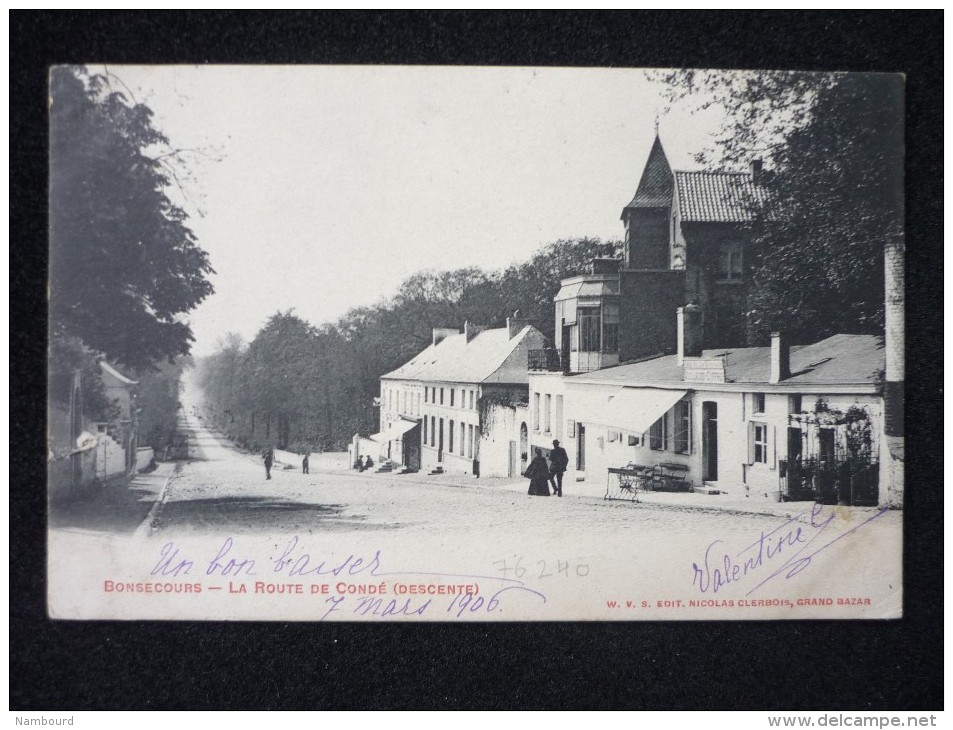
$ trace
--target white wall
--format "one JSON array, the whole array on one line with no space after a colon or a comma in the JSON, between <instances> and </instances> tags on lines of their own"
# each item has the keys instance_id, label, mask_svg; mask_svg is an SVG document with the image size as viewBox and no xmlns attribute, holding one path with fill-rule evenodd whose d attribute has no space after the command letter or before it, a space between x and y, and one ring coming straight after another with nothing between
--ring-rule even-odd
<instances>
[{"instance_id":1,"label":"white wall","mask_svg":"<svg viewBox=\"0 0 953 730\"><path fill-rule=\"evenodd\" d=\"M426 419L426 439L423 424L421 424L421 470L430 471L439 464L447 471L470 475L478 449L479 413L477 405L480 394L480 387L474 383L432 383L421 383L421 417ZM440 422L443 418L443 460L438 460ZM452 420L454 432L452 452L450 448L449 428ZM434 396L424 399L423 391L430 387ZM464 441L460 441L460 424L465 426ZM443 388L443 403L440 402L440 392ZM473 408L469 407L472 393ZM453 405L451 406L451 390L453 394ZM471 426L473 435L471 440Z\"/></svg>"},{"instance_id":2,"label":"white wall","mask_svg":"<svg viewBox=\"0 0 953 730\"><path fill-rule=\"evenodd\" d=\"M150 447L141 447L137 449L136 460L136 470L141 471L147 468L154 459L154 450Z\"/></svg>"},{"instance_id":3,"label":"white wall","mask_svg":"<svg viewBox=\"0 0 953 730\"><path fill-rule=\"evenodd\" d=\"M689 393L691 418L689 453L675 453L674 448L674 411L669 411L667 449L652 449L648 432L640 434L604 425L612 419L611 412L598 423L586 422L584 413L592 413L592 403L605 401L605 395L619 386L582 383L555 373L532 372L529 381L530 446L550 449L554 438L559 438L570 459L565 481L585 480L581 492L595 494L605 490L608 467L620 467L632 462L648 466L664 463L685 464L689 469L687 478L695 485L703 485L703 402L710 401L717 403L718 431L718 479L714 483L720 490L736 495L775 500L780 488L778 461L787 458L787 430L791 404L789 395L801 394L801 411L813 411L818 394L795 392L765 393L764 413L755 413L753 393L700 391ZM845 411L853 405L864 406L871 415L872 438L875 454L880 440L882 412L881 398L875 395L835 395L822 395L831 410ZM767 427L767 461L753 463L749 451L750 423L764 423ZM557 426L554 416L550 434L545 431L544 406L546 394L563 396L563 414ZM577 471L580 424L585 427L585 472ZM539 427L534 422L535 396L540 394ZM637 436L638 445L629 445L629 436Z\"/></svg>"}]
</instances>

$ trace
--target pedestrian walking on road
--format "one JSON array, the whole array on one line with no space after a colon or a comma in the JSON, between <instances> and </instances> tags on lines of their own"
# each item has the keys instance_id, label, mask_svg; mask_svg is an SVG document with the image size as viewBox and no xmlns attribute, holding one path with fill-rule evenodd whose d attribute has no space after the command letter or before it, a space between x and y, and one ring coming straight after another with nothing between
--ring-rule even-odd
<instances>
[{"instance_id":1,"label":"pedestrian walking on road","mask_svg":"<svg viewBox=\"0 0 953 730\"><path fill-rule=\"evenodd\" d=\"M567 452L560 445L559 440L553 440L553 448L550 454L550 482L556 495L562 498L562 488L563 476L568 466L569 461Z\"/></svg>"},{"instance_id":2,"label":"pedestrian walking on road","mask_svg":"<svg viewBox=\"0 0 953 730\"><path fill-rule=\"evenodd\" d=\"M548 481L549 475L549 467L540 448L535 449L535 456L525 471L524 476L530 479L530 484L528 495L533 496L550 496Z\"/></svg>"},{"instance_id":3,"label":"pedestrian walking on road","mask_svg":"<svg viewBox=\"0 0 953 730\"><path fill-rule=\"evenodd\" d=\"M305 454L302 461L302 474L309 474L309 455Z\"/></svg>"},{"instance_id":4,"label":"pedestrian walking on road","mask_svg":"<svg viewBox=\"0 0 953 730\"><path fill-rule=\"evenodd\" d=\"M272 448L267 448L262 455L266 471L266 479L269 480L271 479L271 471L274 460L274 454Z\"/></svg>"}]
</instances>

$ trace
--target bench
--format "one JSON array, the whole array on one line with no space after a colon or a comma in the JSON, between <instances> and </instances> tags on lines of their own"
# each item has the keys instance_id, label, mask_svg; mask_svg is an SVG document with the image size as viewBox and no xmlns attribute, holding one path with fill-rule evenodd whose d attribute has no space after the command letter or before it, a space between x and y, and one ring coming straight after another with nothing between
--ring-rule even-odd
<instances>
[{"instance_id":1,"label":"bench","mask_svg":"<svg viewBox=\"0 0 953 730\"><path fill-rule=\"evenodd\" d=\"M655 468L650 482L652 491L679 492L691 490L691 483L688 477L689 468L686 464L672 463L659 463Z\"/></svg>"}]
</instances>

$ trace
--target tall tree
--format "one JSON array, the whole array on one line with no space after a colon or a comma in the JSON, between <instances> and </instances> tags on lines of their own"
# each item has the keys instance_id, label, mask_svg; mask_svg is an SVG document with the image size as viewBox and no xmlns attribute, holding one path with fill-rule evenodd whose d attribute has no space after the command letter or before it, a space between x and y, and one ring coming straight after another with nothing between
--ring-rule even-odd
<instances>
[{"instance_id":1,"label":"tall tree","mask_svg":"<svg viewBox=\"0 0 953 730\"><path fill-rule=\"evenodd\" d=\"M903 241L903 80L899 75L769 72L675 71L652 75L672 102L687 101L701 108L717 105L725 111L725 121L714 147L699 154L698 160L713 166L735 167L756 158L765 158L767 170L760 183L765 192L759 218L748 319L748 338L753 344L762 342L770 330L785 329L799 341L813 341L837 332L881 332L883 324L883 255L885 243Z\"/></svg>"},{"instance_id":2,"label":"tall tree","mask_svg":"<svg viewBox=\"0 0 953 730\"><path fill-rule=\"evenodd\" d=\"M151 110L112 88L107 78L76 67L55 67L50 74L51 115L50 230L50 312L51 338L77 337L89 347L130 368L145 369L158 361L189 353L192 329L180 318L214 291L207 277L213 269L188 225L186 212L171 202L167 193L174 180L176 163L180 154L153 124Z\"/></svg>"}]
</instances>

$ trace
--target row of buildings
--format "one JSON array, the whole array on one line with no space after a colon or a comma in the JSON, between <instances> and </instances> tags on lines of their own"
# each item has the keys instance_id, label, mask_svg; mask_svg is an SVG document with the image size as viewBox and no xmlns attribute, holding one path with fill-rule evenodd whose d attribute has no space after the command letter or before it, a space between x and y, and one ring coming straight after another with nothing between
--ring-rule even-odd
<instances>
[{"instance_id":1,"label":"row of buildings","mask_svg":"<svg viewBox=\"0 0 953 730\"><path fill-rule=\"evenodd\" d=\"M824 497L855 504L902 505L902 383L903 377L902 250L888 250L887 337L842 334L805 346L792 346L780 332L762 347L742 347L755 207L763 202L758 160L747 173L673 171L657 136L633 198L621 213L625 231L624 258L593 260L589 273L565 279L554 301L555 342L549 343L529 322L510 318L505 328L489 329L465 323L461 329L434 329L432 344L405 365L381 377L380 430L367 442L381 457L409 469L518 477L537 447L546 453L558 439L571 457L566 479L601 487L610 482L610 470L632 466L675 474L697 491L723 492L767 499Z\"/></svg>"}]
</instances>

